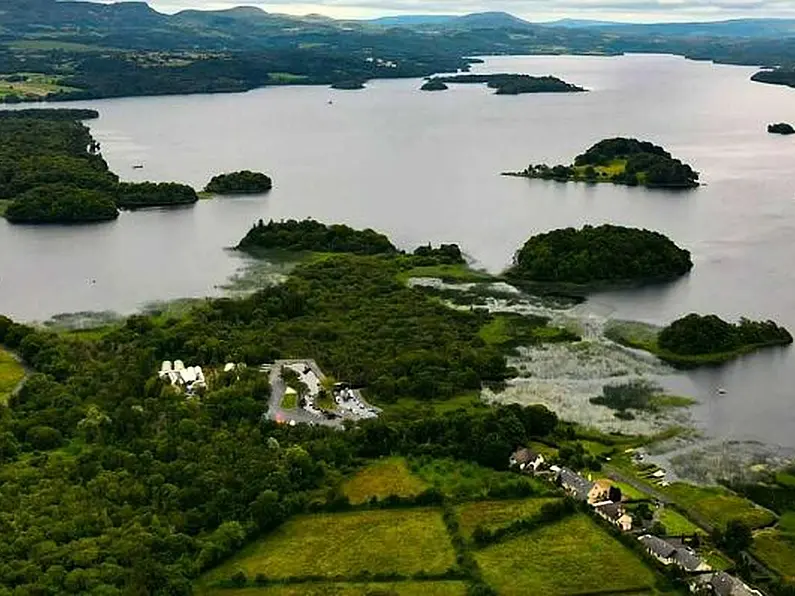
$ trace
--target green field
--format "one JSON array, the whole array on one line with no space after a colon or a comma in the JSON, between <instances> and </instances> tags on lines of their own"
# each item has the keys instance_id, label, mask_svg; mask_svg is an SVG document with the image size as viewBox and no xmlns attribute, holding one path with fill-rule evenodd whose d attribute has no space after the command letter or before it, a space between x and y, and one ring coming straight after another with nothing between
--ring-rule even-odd
<instances>
[{"instance_id":1,"label":"green field","mask_svg":"<svg viewBox=\"0 0 795 596\"><path fill-rule=\"evenodd\" d=\"M281 408L286 409L296 409L298 406L298 394L289 394L285 393L282 399Z\"/></svg>"},{"instance_id":2,"label":"green field","mask_svg":"<svg viewBox=\"0 0 795 596\"><path fill-rule=\"evenodd\" d=\"M273 533L244 549L234 557L202 578L201 584L206 586L230 577L241 569L251 580L261 573L271 580L312 576L329 577L352 577L362 573L393 573L411 575L418 573L441 574L454 565L455 557L440 511L433 509L412 509L408 510L378 510L359 512L300 516L286 523Z\"/></svg>"},{"instance_id":3,"label":"green field","mask_svg":"<svg viewBox=\"0 0 795 596\"><path fill-rule=\"evenodd\" d=\"M716 526L725 527L728 522L735 519L741 520L753 528L765 526L775 521L775 515L771 512L755 505L750 501L719 487L699 487L692 485L680 483L675 483L663 490L676 501L679 506L687 510L704 517L707 522Z\"/></svg>"},{"instance_id":4,"label":"green field","mask_svg":"<svg viewBox=\"0 0 795 596\"><path fill-rule=\"evenodd\" d=\"M480 397L479 391L472 391L448 399L429 401L407 398L400 398L394 403L388 403L378 402L378 406L382 408L385 414L397 418L412 417L417 418L454 411L462 408L466 410L477 409L484 409L489 407Z\"/></svg>"},{"instance_id":5,"label":"green field","mask_svg":"<svg viewBox=\"0 0 795 596\"><path fill-rule=\"evenodd\" d=\"M795 534L795 511L786 511L781 517L779 521L778 528L783 532Z\"/></svg>"},{"instance_id":6,"label":"green field","mask_svg":"<svg viewBox=\"0 0 795 596\"><path fill-rule=\"evenodd\" d=\"M705 534L704 530L700 528L678 512L669 507L665 507L660 512L657 519L665 526L666 530L669 535L680 535Z\"/></svg>"},{"instance_id":7,"label":"green field","mask_svg":"<svg viewBox=\"0 0 795 596\"><path fill-rule=\"evenodd\" d=\"M545 504L555 502L559 499L549 498L530 498L528 499L489 501L467 503L456 508L459 519L460 533L466 538L470 538L478 525L490 530L494 530L508 525L517 519L534 517Z\"/></svg>"},{"instance_id":8,"label":"green field","mask_svg":"<svg viewBox=\"0 0 795 596\"><path fill-rule=\"evenodd\" d=\"M301 82L306 81L309 77L305 75L299 75L291 73L283 72L273 72L268 74L268 78L275 83L286 84L297 83Z\"/></svg>"},{"instance_id":9,"label":"green field","mask_svg":"<svg viewBox=\"0 0 795 596\"><path fill-rule=\"evenodd\" d=\"M650 498L649 495L628 484L609 479L612 484L621 490L623 500L646 500Z\"/></svg>"},{"instance_id":10,"label":"green field","mask_svg":"<svg viewBox=\"0 0 795 596\"><path fill-rule=\"evenodd\" d=\"M198 596L414 596L418 595L427 596L465 596L467 592L464 582L450 581L431 581L427 582L405 581L406 582L380 583L311 583L288 585L277 585L258 588L226 589L220 588L201 591L196 592Z\"/></svg>"},{"instance_id":11,"label":"green field","mask_svg":"<svg viewBox=\"0 0 795 596\"><path fill-rule=\"evenodd\" d=\"M752 551L763 563L789 581L795 581L795 538L783 534L775 530L764 530L755 535Z\"/></svg>"},{"instance_id":12,"label":"green field","mask_svg":"<svg viewBox=\"0 0 795 596\"><path fill-rule=\"evenodd\" d=\"M22 380L25 376L25 372L21 364L8 352L0 348L0 404L6 404L11 394Z\"/></svg>"},{"instance_id":13,"label":"green field","mask_svg":"<svg viewBox=\"0 0 795 596\"><path fill-rule=\"evenodd\" d=\"M654 572L643 561L600 528L587 515L579 515L557 523L543 527L532 533L515 538L477 552L476 558L485 580L503 596L522 596L533 594L552 596L577 593L643 590L652 591L657 579Z\"/></svg>"},{"instance_id":14,"label":"green field","mask_svg":"<svg viewBox=\"0 0 795 596\"><path fill-rule=\"evenodd\" d=\"M470 499L487 498L491 490L501 485L523 482L529 486L535 495L549 494L553 493L553 487L547 482L526 476L520 476L511 472L500 472L465 461L445 459L425 459L411 461L411 471L428 484L436 488L446 495L457 499Z\"/></svg>"},{"instance_id":15,"label":"green field","mask_svg":"<svg viewBox=\"0 0 795 596\"><path fill-rule=\"evenodd\" d=\"M361 504L373 497L383 499L391 495L406 497L414 496L422 492L427 486L424 482L411 473L404 459L395 457L380 460L368 466L343 484L342 492L352 504Z\"/></svg>"},{"instance_id":16,"label":"green field","mask_svg":"<svg viewBox=\"0 0 795 596\"><path fill-rule=\"evenodd\" d=\"M26 81L10 81L0 75L0 98L11 95L15 95L21 98L43 98L52 93L63 91L70 91L75 89L58 84L61 79L56 76L33 73L17 73L25 77Z\"/></svg>"},{"instance_id":17,"label":"green field","mask_svg":"<svg viewBox=\"0 0 795 596\"><path fill-rule=\"evenodd\" d=\"M496 281L495 278L487 273L473 270L463 263L456 265L441 265L414 267L401 272L397 277L405 283L411 278L419 278L423 277L432 278L437 278L446 281L461 283L468 282L483 282Z\"/></svg>"}]
</instances>

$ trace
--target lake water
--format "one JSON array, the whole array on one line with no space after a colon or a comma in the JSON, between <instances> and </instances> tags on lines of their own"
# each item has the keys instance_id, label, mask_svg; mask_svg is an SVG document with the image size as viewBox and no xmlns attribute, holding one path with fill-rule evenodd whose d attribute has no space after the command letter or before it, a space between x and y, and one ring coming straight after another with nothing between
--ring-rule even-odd
<instances>
[{"instance_id":1,"label":"lake water","mask_svg":"<svg viewBox=\"0 0 795 596\"><path fill-rule=\"evenodd\" d=\"M305 218L379 228L406 249L427 242L458 242L480 266L499 272L529 235L558 227L609 222L657 229L692 251L696 267L688 277L668 286L594 296L591 307L614 317L663 323L690 311L713 312L726 317L772 318L795 330L795 139L766 134L768 122L795 121L795 90L749 82L755 68L713 65L670 56L566 57L499 57L475 68L476 72L523 72L539 75L552 74L592 90L586 94L497 96L482 86L455 86L445 93L421 93L419 80L374 81L360 93L303 87L263 89L241 94L105 100L73 104L98 109L102 118L89 123L112 169L128 180L175 180L202 187L214 173L245 168L269 172L276 186L266 197L216 199L173 211L155 210L125 213L113 223L73 227L14 227L0 220L0 311L23 320L43 320L57 313L90 310L134 311L147 301L212 294L243 262L224 248L235 244L256 219ZM795 445L795 349L760 352L728 366L679 376L673 384L702 401L695 414L711 434ZM605 185L562 184L500 177L500 171L521 169L530 162L566 163L597 140L616 135L635 136L659 143L700 171L705 187L684 194Z\"/></svg>"}]
</instances>

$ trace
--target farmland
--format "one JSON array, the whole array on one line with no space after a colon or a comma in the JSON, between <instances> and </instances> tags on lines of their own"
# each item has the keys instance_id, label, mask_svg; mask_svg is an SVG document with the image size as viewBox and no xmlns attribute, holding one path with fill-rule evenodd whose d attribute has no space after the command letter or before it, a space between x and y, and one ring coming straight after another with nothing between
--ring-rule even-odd
<instances>
[{"instance_id":1,"label":"farmland","mask_svg":"<svg viewBox=\"0 0 795 596\"><path fill-rule=\"evenodd\" d=\"M352 504L361 504L373 498L383 499L391 495L402 497L409 497L417 495L426 488L426 484L410 472L404 458L387 458L373 463L358 473L343 485L342 491Z\"/></svg>"},{"instance_id":2,"label":"farmland","mask_svg":"<svg viewBox=\"0 0 795 596\"><path fill-rule=\"evenodd\" d=\"M773 530L766 530L758 533L754 538L753 551L756 556L776 572L789 581L795 581L795 537Z\"/></svg>"},{"instance_id":3,"label":"farmland","mask_svg":"<svg viewBox=\"0 0 795 596\"><path fill-rule=\"evenodd\" d=\"M207 585L229 578L240 570L251 580L262 574L269 579L281 579L310 577L351 577L367 573L387 573L408 576L423 572L427 574L442 574L454 565L455 557L440 512L432 509L410 509L406 510L381 510L346 513L299 516L288 522L272 534L244 549L232 559L205 576L203 584Z\"/></svg>"},{"instance_id":4,"label":"farmland","mask_svg":"<svg viewBox=\"0 0 795 596\"><path fill-rule=\"evenodd\" d=\"M762 527L774 521L775 517L771 512L755 505L746 499L735 495L724 489L716 487L699 487L687 484L676 483L665 489L666 494L670 495L682 507L704 517L713 526L723 527L731 520L738 519L744 522L752 528Z\"/></svg>"},{"instance_id":5,"label":"farmland","mask_svg":"<svg viewBox=\"0 0 795 596\"><path fill-rule=\"evenodd\" d=\"M459 519L459 524L462 535L467 538L471 537L476 527L480 525L489 530L493 530L506 526L517 519L533 517L537 514L545 504L558 501L557 499L549 498L531 498L529 499L473 502L462 505L456 508Z\"/></svg>"},{"instance_id":6,"label":"farmland","mask_svg":"<svg viewBox=\"0 0 795 596\"><path fill-rule=\"evenodd\" d=\"M518 537L485 549L476 554L484 579L501 594L506 596L532 594L558 595L575 593L644 590L652 591L657 581L656 575L644 562L597 526L590 518L580 515L540 529L530 534Z\"/></svg>"},{"instance_id":7,"label":"farmland","mask_svg":"<svg viewBox=\"0 0 795 596\"><path fill-rule=\"evenodd\" d=\"M662 523L669 535L680 535L705 534L705 532L682 515L670 507L665 507L659 512L658 521Z\"/></svg>"},{"instance_id":8,"label":"farmland","mask_svg":"<svg viewBox=\"0 0 795 596\"><path fill-rule=\"evenodd\" d=\"M5 404L13 391L25 376L25 372L23 368L15 358L8 352L0 348L0 404Z\"/></svg>"},{"instance_id":9,"label":"farmland","mask_svg":"<svg viewBox=\"0 0 795 596\"><path fill-rule=\"evenodd\" d=\"M276 585L265 587L230 589L211 589L198 592L199 596L373 596L378 594L393 596L413 596L419 594L426 596L466 596L466 583L455 581L407 581L405 582L362 583L347 582L343 583L307 583L292 585Z\"/></svg>"},{"instance_id":10,"label":"farmland","mask_svg":"<svg viewBox=\"0 0 795 596\"><path fill-rule=\"evenodd\" d=\"M10 78L0 76L0 99L9 96L16 96L20 98L33 98L42 99L51 93L73 90L71 88L61 85L58 77L35 73L20 73Z\"/></svg>"}]
</instances>

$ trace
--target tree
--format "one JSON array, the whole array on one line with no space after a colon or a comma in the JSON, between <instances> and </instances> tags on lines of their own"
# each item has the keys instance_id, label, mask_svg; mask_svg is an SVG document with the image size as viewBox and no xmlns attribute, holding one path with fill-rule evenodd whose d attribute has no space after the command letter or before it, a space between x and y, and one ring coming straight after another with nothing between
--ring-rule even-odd
<instances>
[{"instance_id":1,"label":"tree","mask_svg":"<svg viewBox=\"0 0 795 596\"><path fill-rule=\"evenodd\" d=\"M753 537L751 529L745 522L736 519L728 522L722 537L722 546L731 554L738 554L750 547L753 541Z\"/></svg>"}]
</instances>

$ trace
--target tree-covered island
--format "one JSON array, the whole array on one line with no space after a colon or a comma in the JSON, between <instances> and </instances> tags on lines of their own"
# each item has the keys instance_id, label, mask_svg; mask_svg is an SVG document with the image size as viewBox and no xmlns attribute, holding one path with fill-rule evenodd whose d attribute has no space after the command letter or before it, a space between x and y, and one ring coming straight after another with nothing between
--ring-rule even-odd
<instances>
[{"instance_id":1,"label":"tree-covered island","mask_svg":"<svg viewBox=\"0 0 795 596\"><path fill-rule=\"evenodd\" d=\"M613 340L624 345L649 351L668 363L685 368L722 363L763 348L793 344L793 338L788 330L772 321L755 321L745 318L734 324L726 321L715 315L700 315L692 313L673 322L669 325L656 332L649 329L640 331L616 327L607 334Z\"/></svg>"},{"instance_id":2,"label":"tree-covered island","mask_svg":"<svg viewBox=\"0 0 795 596\"><path fill-rule=\"evenodd\" d=\"M420 90L425 91L444 91L449 89L448 85L437 77L434 77L429 79L422 85Z\"/></svg>"},{"instance_id":3,"label":"tree-covered island","mask_svg":"<svg viewBox=\"0 0 795 596\"><path fill-rule=\"evenodd\" d=\"M213 177L204 189L205 192L222 195L249 194L259 194L267 192L271 190L273 185L270 177L263 173L245 170L235 172L220 174Z\"/></svg>"},{"instance_id":4,"label":"tree-covered island","mask_svg":"<svg viewBox=\"0 0 795 596\"><path fill-rule=\"evenodd\" d=\"M438 86L440 84L485 84L489 87L496 90L495 95L514 95L534 93L567 93L586 92L584 88L571 84L553 76L547 76L537 77L524 74L463 74L447 76L434 77L427 82Z\"/></svg>"},{"instance_id":5,"label":"tree-covered island","mask_svg":"<svg viewBox=\"0 0 795 596\"><path fill-rule=\"evenodd\" d=\"M664 235L648 230L609 225L595 227L586 225L582 229L566 228L532 236L515 255L513 265L506 273L506 277L513 282L545 285L563 290L584 290L615 286L645 284L672 280L689 272L693 265L689 251L680 248Z\"/></svg>"},{"instance_id":6,"label":"tree-covered island","mask_svg":"<svg viewBox=\"0 0 795 596\"><path fill-rule=\"evenodd\" d=\"M619 137L601 141L576 157L574 164L550 166L546 164L530 165L521 172L508 172L503 175L559 181L603 182L633 186L641 185L654 188L685 189L699 186L699 174L692 167L673 157L663 148L652 143L630 138Z\"/></svg>"},{"instance_id":7,"label":"tree-covered island","mask_svg":"<svg viewBox=\"0 0 795 596\"><path fill-rule=\"evenodd\" d=\"M342 90L361 90L366 88L365 81L358 79L353 79L349 80L344 80L336 82L331 84L331 89Z\"/></svg>"},{"instance_id":8,"label":"tree-covered island","mask_svg":"<svg viewBox=\"0 0 795 596\"><path fill-rule=\"evenodd\" d=\"M795 127L788 123L776 123L768 125L767 129L768 133L774 134L785 135L790 135L795 134Z\"/></svg>"}]
</instances>

